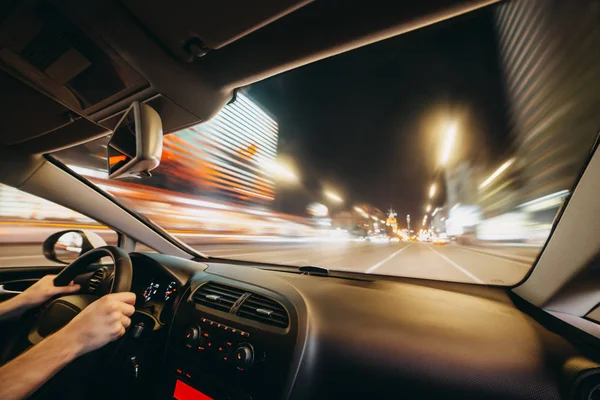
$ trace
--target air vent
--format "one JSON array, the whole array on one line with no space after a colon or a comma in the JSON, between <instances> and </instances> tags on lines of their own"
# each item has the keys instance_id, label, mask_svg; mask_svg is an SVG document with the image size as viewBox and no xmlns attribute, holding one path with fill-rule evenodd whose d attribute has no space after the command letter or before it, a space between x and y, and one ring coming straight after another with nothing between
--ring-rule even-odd
<instances>
[{"instance_id":1,"label":"air vent","mask_svg":"<svg viewBox=\"0 0 600 400\"><path fill-rule=\"evenodd\" d=\"M266 324L284 328L288 327L289 319L286 309L279 303L264 296L255 294L251 294L240 306L236 314L241 317L260 322Z\"/></svg>"},{"instance_id":2,"label":"air vent","mask_svg":"<svg viewBox=\"0 0 600 400\"><path fill-rule=\"evenodd\" d=\"M229 286L213 282L209 282L204 284L197 289L193 296L193 301L198 304L211 308L226 312L228 312L234 304L245 292L244 290Z\"/></svg>"},{"instance_id":3,"label":"air vent","mask_svg":"<svg viewBox=\"0 0 600 400\"><path fill-rule=\"evenodd\" d=\"M102 267L96 270L89 279L87 283L87 290L91 293L95 293L98 288L104 280L106 277L108 272L107 268Z\"/></svg>"}]
</instances>

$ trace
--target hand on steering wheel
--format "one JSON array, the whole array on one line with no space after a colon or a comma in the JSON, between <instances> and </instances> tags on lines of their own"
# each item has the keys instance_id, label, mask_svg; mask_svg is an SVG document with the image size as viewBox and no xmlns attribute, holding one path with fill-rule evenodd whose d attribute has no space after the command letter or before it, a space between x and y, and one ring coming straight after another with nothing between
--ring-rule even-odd
<instances>
[{"instance_id":1,"label":"hand on steering wheel","mask_svg":"<svg viewBox=\"0 0 600 400\"><path fill-rule=\"evenodd\" d=\"M75 293L81 289L80 285L75 284L71 281L68 286L57 286L53 283L57 275L46 275L24 291L23 293L18 296L20 301L27 307L35 307L41 305L55 296Z\"/></svg>"},{"instance_id":2,"label":"hand on steering wheel","mask_svg":"<svg viewBox=\"0 0 600 400\"><path fill-rule=\"evenodd\" d=\"M136 297L131 293L123 293L123 296L113 296L107 300L99 299L96 295L84 294L72 294L60 297L52 300L35 322L29 332L28 339L31 344L37 344L45 337L65 326L80 313L87 315L95 311L102 315L99 319L102 323L113 322L112 328L116 329L117 323L106 316L112 311L117 315L116 302L124 303L119 306L121 310L118 317L123 320L119 326L119 332L129 326L127 320L120 317L128 318L132 313L133 304L130 299ZM53 280L55 287L47 290L41 290L51 285L45 281L33 292L35 300L40 300L52 293L71 293L77 289L71 283L78 275L89 272L88 267L93 263L106 256L111 257L114 263L114 277L111 288L110 293L130 292L132 278L132 264L129 255L124 250L114 246L104 246L89 251L81 256L62 271ZM107 302L110 302L108 309L103 309ZM91 311L84 313L87 307L91 307ZM78 322L77 326L82 327L82 323ZM97 329L96 325L91 327ZM115 297L115 301L110 299Z\"/></svg>"},{"instance_id":3,"label":"hand on steering wheel","mask_svg":"<svg viewBox=\"0 0 600 400\"><path fill-rule=\"evenodd\" d=\"M87 307L62 329L60 333L65 337L67 342L75 346L79 356L97 349L123 336L126 330L131 324L130 316L136 311L134 306L136 297L134 293L125 292L123 293L115 293L104 296Z\"/></svg>"}]
</instances>

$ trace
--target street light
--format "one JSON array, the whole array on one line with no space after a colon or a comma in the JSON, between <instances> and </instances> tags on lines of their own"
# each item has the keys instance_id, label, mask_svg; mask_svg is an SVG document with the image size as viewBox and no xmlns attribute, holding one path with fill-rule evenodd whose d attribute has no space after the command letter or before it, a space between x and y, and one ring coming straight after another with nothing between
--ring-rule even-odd
<instances>
[{"instance_id":1,"label":"street light","mask_svg":"<svg viewBox=\"0 0 600 400\"><path fill-rule=\"evenodd\" d=\"M436 185L437 184L433 183L430 188L429 193L429 198L432 199L435 194L436 190Z\"/></svg>"},{"instance_id":2,"label":"street light","mask_svg":"<svg viewBox=\"0 0 600 400\"><path fill-rule=\"evenodd\" d=\"M343 201L342 197L337 194L337 193L327 190L325 190L324 193L325 196L331 200L337 203L342 203Z\"/></svg>"},{"instance_id":3,"label":"street light","mask_svg":"<svg viewBox=\"0 0 600 400\"><path fill-rule=\"evenodd\" d=\"M364 210L357 206L354 206L353 210L360 214L363 218L368 218L368 215Z\"/></svg>"},{"instance_id":4,"label":"street light","mask_svg":"<svg viewBox=\"0 0 600 400\"><path fill-rule=\"evenodd\" d=\"M430 212L431 208L431 206L429 203L426 207L426 212Z\"/></svg>"},{"instance_id":5,"label":"street light","mask_svg":"<svg viewBox=\"0 0 600 400\"><path fill-rule=\"evenodd\" d=\"M268 161L264 163L264 169L268 172L272 174L277 180L284 182L295 183L299 181L299 177L292 167L288 164L281 161Z\"/></svg>"},{"instance_id":6,"label":"street light","mask_svg":"<svg viewBox=\"0 0 600 400\"><path fill-rule=\"evenodd\" d=\"M513 158L504 163L482 183L479 187L479 189L483 189L484 188L490 183L498 176L509 167L516 160Z\"/></svg>"},{"instance_id":7,"label":"street light","mask_svg":"<svg viewBox=\"0 0 600 400\"><path fill-rule=\"evenodd\" d=\"M440 162L441 165L444 166L448 163L451 154L452 148L455 138L457 132L457 128L456 124L452 124L448 129L446 133L446 136L443 149L442 150Z\"/></svg>"}]
</instances>

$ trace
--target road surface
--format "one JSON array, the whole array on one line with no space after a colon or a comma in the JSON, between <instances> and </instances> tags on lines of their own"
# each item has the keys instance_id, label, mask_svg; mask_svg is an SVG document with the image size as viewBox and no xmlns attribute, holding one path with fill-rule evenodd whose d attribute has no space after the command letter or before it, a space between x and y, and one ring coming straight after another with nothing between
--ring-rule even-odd
<instances>
[{"instance_id":1,"label":"road surface","mask_svg":"<svg viewBox=\"0 0 600 400\"><path fill-rule=\"evenodd\" d=\"M219 243L193 245L196 249L214 257L260 262L295 265L316 265L332 269L374 274L393 275L473 283L482 283L502 285L511 285L520 281L528 271L534 260L538 249L506 246L500 247L463 246L453 243L445 245L436 245L418 242L380 243L354 241L333 240L313 242L299 241L275 242ZM42 256L40 245L15 244L0 247L0 267L14 266L47 265L51 263Z\"/></svg>"}]
</instances>

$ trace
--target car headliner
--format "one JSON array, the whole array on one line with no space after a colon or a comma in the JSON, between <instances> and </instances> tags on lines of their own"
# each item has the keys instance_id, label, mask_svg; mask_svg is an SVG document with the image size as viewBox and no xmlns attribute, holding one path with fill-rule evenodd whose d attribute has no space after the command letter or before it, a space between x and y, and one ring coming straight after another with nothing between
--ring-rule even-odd
<instances>
[{"instance_id":1,"label":"car headliner","mask_svg":"<svg viewBox=\"0 0 600 400\"><path fill-rule=\"evenodd\" d=\"M22 32L14 27L25 18L29 8L12 1L0 11L0 86L7 89L0 96L0 146L12 146L20 152L32 154L46 153L81 143L106 134L123 110L134 100L145 101L155 107L163 119L164 131L169 133L211 118L233 97L236 89L303 65L454 17L491 4L498 0L440 0L410 4L403 2L370 2L348 1L343 3L298 1L262 1L259 6L239 0L228 6L185 0L167 2L133 0L81 2L69 0L51 3L90 38L101 44L111 58L132 68L132 74L139 74L139 85L124 96L117 96L84 109L73 106L55 83L40 74L11 48L8 31L17 36ZM204 56L196 58L182 50L198 37ZM203 18L188 18L191 14Z\"/></svg>"}]
</instances>

